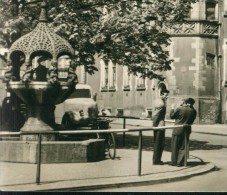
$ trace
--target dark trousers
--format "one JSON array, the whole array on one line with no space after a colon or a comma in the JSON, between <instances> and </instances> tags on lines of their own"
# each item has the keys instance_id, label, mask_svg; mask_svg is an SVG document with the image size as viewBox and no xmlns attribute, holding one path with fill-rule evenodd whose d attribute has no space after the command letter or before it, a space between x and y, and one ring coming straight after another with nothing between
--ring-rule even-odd
<instances>
[{"instance_id":1,"label":"dark trousers","mask_svg":"<svg viewBox=\"0 0 227 195\"><path fill-rule=\"evenodd\" d=\"M185 154L185 136L183 132L182 134L178 135L172 135L171 148L172 153L171 156L171 160L173 165L180 165L180 166L184 164ZM186 138L188 142L189 140L189 135L191 135L187 133Z\"/></svg>"},{"instance_id":2,"label":"dark trousers","mask_svg":"<svg viewBox=\"0 0 227 195\"><path fill-rule=\"evenodd\" d=\"M165 143L165 130L157 130L155 131L154 132L154 143L153 158L153 163L157 163L161 161L162 154L164 149Z\"/></svg>"}]
</instances>

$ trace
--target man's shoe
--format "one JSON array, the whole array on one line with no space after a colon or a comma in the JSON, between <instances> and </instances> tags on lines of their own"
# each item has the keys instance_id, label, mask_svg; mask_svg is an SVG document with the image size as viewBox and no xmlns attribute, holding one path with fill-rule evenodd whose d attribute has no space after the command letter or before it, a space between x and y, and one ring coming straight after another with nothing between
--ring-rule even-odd
<instances>
[{"instance_id":1,"label":"man's shoe","mask_svg":"<svg viewBox=\"0 0 227 195\"><path fill-rule=\"evenodd\" d=\"M170 163L167 165L172 166L178 166L176 164Z\"/></svg>"},{"instance_id":2,"label":"man's shoe","mask_svg":"<svg viewBox=\"0 0 227 195\"><path fill-rule=\"evenodd\" d=\"M153 165L164 165L163 161L158 161L160 162L153 162Z\"/></svg>"}]
</instances>

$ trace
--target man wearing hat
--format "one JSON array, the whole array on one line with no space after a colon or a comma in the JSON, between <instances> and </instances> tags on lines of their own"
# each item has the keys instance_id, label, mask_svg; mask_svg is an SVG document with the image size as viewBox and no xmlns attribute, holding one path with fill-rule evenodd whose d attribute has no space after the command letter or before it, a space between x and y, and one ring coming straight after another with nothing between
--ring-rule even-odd
<instances>
[{"instance_id":1,"label":"man wearing hat","mask_svg":"<svg viewBox=\"0 0 227 195\"><path fill-rule=\"evenodd\" d=\"M153 127L164 126L165 126L165 122L166 108L166 101L168 97L169 92L167 89L163 89L161 92L160 98L156 99L154 102L154 111L152 115ZM161 165L165 164L161 161L161 159L165 144L165 130L163 129L161 130L154 130L154 140L153 159L153 165Z\"/></svg>"},{"instance_id":2,"label":"man wearing hat","mask_svg":"<svg viewBox=\"0 0 227 195\"><path fill-rule=\"evenodd\" d=\"M185 132L186 134L186 138L188 142L191 131L191 126L187 126L185 127L179 127L174 129L172 133L171 150L172 151L171 158L171 165L174 166L183 166L185 155ZM192 125L196 117L197 113L193 106L195 102L196 101L192 98L186 98L188 99L184 99L185 103L175 109L171 109L170 113L170 117L171 119L175 119L175 125Z\"/></svg>"}]
</instances>

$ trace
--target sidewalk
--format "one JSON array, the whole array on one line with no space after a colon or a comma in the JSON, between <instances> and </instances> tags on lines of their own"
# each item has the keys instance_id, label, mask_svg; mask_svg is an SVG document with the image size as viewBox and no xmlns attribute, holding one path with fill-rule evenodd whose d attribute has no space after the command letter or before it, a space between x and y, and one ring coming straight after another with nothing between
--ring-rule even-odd
<instances>
[{"instance_id":1,"label":"sidewalk","mask_svg":"<svg viewBox=\"0 0 227 195\"><path fill-rule=\"evenodd\" d=\"M36 165L34 164L0 162L0 190L3 191L71 191L69 190L78 191L92 189L106 188L133 185L151 184L163 183L185 179L196 175L203 174L214 169L215 168L214 164L207 162L195 157L192 151L187 167L174 167L167 164L170 158L170 152L164 152L163 157L163 161L167 163L163 165L152 165L152 152L148 151L142 151L142 175L138 176L138 150L118 149L117 152L117 157L115 160L107 159L99 162L81 163L43 164L41 166L41 184L39 185L35 184L36 176Z\"/></svg>"},{"instance_id":2,"label":"sidewalk","mask_svg":"<svg viewBox=\"0 0 227 195\"><path fill-rule=\"evenodd\" d=\"M216 168L215 165L205 159L197 158L195 150L191 151L187 167L174 167L167 164L170 160L171 152L164 151L162 159L165 163L164 165L152 165L152 151L147 150L142 152L142 171L141 176L138 176L138 148L131 147L130 149L121 148L117 150L116 160L107 159L99 162L79 163L41 164L41 184L39 185L35 184L36 178L36 164L0 162L0 191L80 191L85 191L89 189L95 190L95 189L116 187L138 185L164 183L181 180L200 174L204 174ZM194 133L200 133L215 134L227 136L227 125L222 125L216 124L214 125L193 125L192 129ZM151 126L151 121L134 120L126 120L126 128L141 127ZM122 119L115 119L113 123L121 125L122 124Z\"/></svg>"}]
</instances>

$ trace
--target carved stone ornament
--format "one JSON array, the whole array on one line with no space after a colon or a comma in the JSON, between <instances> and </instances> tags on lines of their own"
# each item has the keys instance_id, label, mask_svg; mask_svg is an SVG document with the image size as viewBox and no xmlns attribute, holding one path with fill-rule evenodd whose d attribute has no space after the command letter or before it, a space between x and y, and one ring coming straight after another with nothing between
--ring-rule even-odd
<instances>
[{"instance_id":1,"label":"carved stone ornament","mask_svg":"<svg viewBox=\"0 0 227 195\"><path fill-rule=\"evenodd\" d=\"M58 58L61 53L65 53L70 55L74 55L74 51L71 45L64 39L60 37L60 36L53 32L53 29L52 29L48 26L46 14L46 3L43 2L41 6L42 9L41 12L38 25L36 27L33 31L23 36L13 43L13 44L9 50L9 54L10 54L15 51L22 51L25 55L27 60L29 58L33 52L38 51L46 51L50 53L53 57L54 58Z\"/></svg>"}]
</instances>

